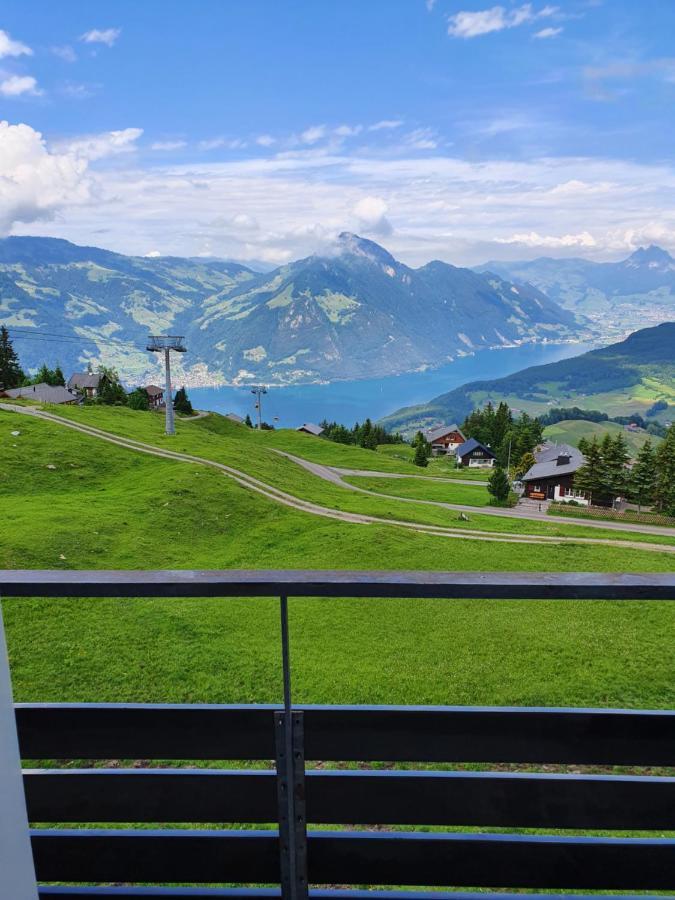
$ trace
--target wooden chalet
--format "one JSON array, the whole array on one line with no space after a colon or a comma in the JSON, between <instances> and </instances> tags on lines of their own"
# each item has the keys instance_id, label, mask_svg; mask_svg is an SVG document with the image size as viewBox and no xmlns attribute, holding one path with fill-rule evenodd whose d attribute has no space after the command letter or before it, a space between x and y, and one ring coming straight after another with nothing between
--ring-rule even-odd
<instances>
[{"instance_id":1,"label":"wooden chalet","mask_svg":"<svg viewBox=\"0 0 675 900\"><path fill-rule=\"evenodd\" d=\"M149 385L144 388L148 396L148 404L150 409L158 409L164 407L164 390L156 385Z\"/></svg>"},{"instance_id":2,"label":"wooden chalet","mask_svg":"<svg viewBox=\"0 0 675 900\"><path fill-rule=\"evenodd\" d=\"M576 448L566 444L556 445L546 444L535 455L536 462L521 479L525 486L525 496L533 500L568 502L572 500L587 506L589 501L585 493L574 488L574 473L585 464L586 460L582 453Z\"/></svg>"},{"instance_id":3,"label":"wooden chalet","mask_svg":"<svg viewBox=\"0 0 675 900\"><path fill-rule=\"evenodd\" d=\"M495 464L496 457L491 449L474 438L470 438L455 449L455 455L458 466L465 467L493 467Z\"/></svg>"},{"instance_id":4,"label":"wooden chalet","mask_svg":"<svg viewBox=\"0 0 675 900\"><path fill-rule=\"evenodd\" d=\"M434 456L453 454L459 446L465 443L466 439L460 429L455 423L451 425L444 425L429 429L424 434L425 438L431 446L431 451Z\"/></svg>"},{"instance_id":5,"label":"wooden chalet","mask_svg":"<svg viewBox=\"0 0 675 900\"><path fill-rule=\"evenodd\" d=\"M299 432L305 433L314 436L319 436L323 433L324 429L320 426L313 423L304 423L296 429Z\"/></svg>"},{"instance_id":6,"label":"wooden chalet","mask_svg":"<svg viewBox=\"0 0 675 900\"><path fill-rule=\"evenodd\" d=\"M100 376L97 374L87 372L83 373L76 373L72 374L68 381L67 386L68 390L76 392L82 395L88 399L92 399L97 396L100 384Z\"/></svg>"}]
</instances>

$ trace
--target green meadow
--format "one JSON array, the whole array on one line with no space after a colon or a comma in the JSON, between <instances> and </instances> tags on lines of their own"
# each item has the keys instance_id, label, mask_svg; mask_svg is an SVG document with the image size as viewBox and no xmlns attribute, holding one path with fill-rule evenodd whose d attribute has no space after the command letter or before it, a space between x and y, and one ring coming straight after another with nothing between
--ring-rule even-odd
<instances>
[{"instance_id":1,"label":"green meadow","mask_svg":"<svg viewBox=\"0 0 675 900\"><path fill-rule=\"evenodd\" d=\"M242 486L213 468L140 454L53 423L2 411L0 415L0 568L195 568L199 569L264 568L574 571L673 571L673 556L656 550L576 543L518 544L434 535L386 524L351 524L293 509ZM291 631L295 696L301 702L517 704L668 707L675 699L675 666L671 651L675 628L675 606L668 603L291 599ZM280 700L277 603L271 600L63 600L6 598L3 604L17 700L46 701L69 700L260 702ZM456 515L440 508L353 492L324 481L273 451L277 448L343 468L364 468L362 458L373 457L372 472L406 464L378 453L337 445L291 432L255 433L214 415L198 421L180 421L175 439L163 437L161 416L97 407L65 411L69 417L136 439L227 463L293 494L335 509L359 509L380 517L438 522L460 528ZM620 538L619 533L555 523L524 523L471 513L470 529L533 533ZM483 487L410 480L414 489L483 494ZM408 479L382 479L403 498ZM650 538L627 533L632 541Z\"/></svg>"}]
</instances>

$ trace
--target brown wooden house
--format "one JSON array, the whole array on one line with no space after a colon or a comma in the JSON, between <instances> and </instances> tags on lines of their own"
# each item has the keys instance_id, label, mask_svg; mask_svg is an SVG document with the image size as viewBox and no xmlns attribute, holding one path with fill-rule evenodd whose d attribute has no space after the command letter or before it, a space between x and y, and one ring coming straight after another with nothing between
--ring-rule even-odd
<instances>
[{"instance_id":1,"label":"brown wooden house","mask_svg":"<svg viewBox=\"0 0 675 900\"><path fill-rule=\"evenodd\" d=\"M144 388L148 396L149 409L158 409L164 407L164 390L156 385L149 385Z\"/></svg>"},{"instance_id":2,"label":"brown wooden house","mask_svg":"<svg viewBox=\"0 0 675 900\"><path fill-rule=\"evenodd\" d=\"M521 479L525 486L525 496L533 500L569 502L573 500L584 505L588 504L587 494L574 488L574 473L586 463L585 456L576 448L563 444L561 445L545 445L535 455L536 462Z\"/></svg>"},{"instance_id":3,"label":"brown wooden house","mask_svg":"<svg viewBox=\"0 0 675 900\"><path fill-rule=\"evenodd\" d=\"M443 455L454 454L457 448L465 442L466 438L456 424L440 426L427 430L424 434L426 440L431 446L432 455L436 456Z\"/></svg>"}]
</instances>

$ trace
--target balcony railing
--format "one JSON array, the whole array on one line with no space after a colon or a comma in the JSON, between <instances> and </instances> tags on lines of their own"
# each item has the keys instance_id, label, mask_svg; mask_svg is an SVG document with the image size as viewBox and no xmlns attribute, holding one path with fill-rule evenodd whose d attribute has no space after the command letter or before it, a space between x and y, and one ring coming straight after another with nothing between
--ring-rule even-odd
<instances>
[{"instance_id":1,"label":"balcony railing","mask_svg":"<svg viewBox=\"0 0 675 900\"><path fill-rule=\"evenodd\" d=\"M284 704L278 705L17 704L15 716L20 754L26 760L275 760L274 769L135 768L35 769L23 771L24 798L0 805L0 836L18 837L11 855L0 849L0 871L21 876L20 830L30 821L52 824L29 832L41 900L177 898L255 897L259 898L474 897L457 888L561 891L666 891L675 889L675 840L662 834L675 831L675 777L507 771L504 765L675 767L675 712L597 709L297 706L292 701L287 602L294 597L470 598L580 601L589 599L675 601L675 575L646 575L303 572L0 572L0 593L13 597L280 597ZM311 769L304 760L425 763L423 769ZM498 771L437 770L435 763L488 763L500 766ZM308 885L387 886L387 891L308 889ZM0 893L2 900L29 900L18 880L15 893ZM443 887L444 893L400 891L401 886ZM5 740L3 765L11 777L11 748ZM222 828L222 822L263 826L257 830ZM157 827L173 823L200 823L195 829ZM647 837L606 836L614 832L648 832ZM123 823L125 828L85 828L81 825ZM593 836L561 834L561 830L602 832ZM225 884L260 885L256 888L231 888ZM547 834L513 833L532 828Z\"/></svg>"}]
</instances>

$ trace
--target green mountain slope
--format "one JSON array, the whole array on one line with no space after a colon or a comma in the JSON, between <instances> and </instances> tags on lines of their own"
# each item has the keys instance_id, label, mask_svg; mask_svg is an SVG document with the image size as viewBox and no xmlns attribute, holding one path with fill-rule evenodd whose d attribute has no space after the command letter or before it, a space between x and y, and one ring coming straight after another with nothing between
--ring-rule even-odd
<instances>
[{"instance_id":1,"label":"green mountain slope","mask_svg":"<svg viewBox=\"0 0 675 900\"><path fill-rule=\"evenodd\" d=\"M585 409L595 409L614 415L645 414L655 401L662 400L669 404L669 408L658 412L657 419L669 422L675 411L675 321L636 332L622 342L554 363L529 368L500 379L472 382L433 399L428 403L399 410L384 419L383 424L393 430L408 431L442 421L461 419L476 406L491 400L496 403L504 399L513 407L533 413L542 413L554 406L578 406Z\"/></svg>"},{"instance_id":2,"label":"green mountain slope","mask_svg":"<svg viewBox=\"0 0 675 900\"><path fill-rule=\"evenodd\" d=\"M0 241L0 320L13 329L22 358L28 367L58 360L66 370L81 368L88 360L116 365L127 381L157 376L157 361L144 350L147 333L171 332L186 335L189 352L178 375L187 384L258 380L275 383L367 377L397 373L443 362L475 349L578 335L582 329L572 315L531 286L516 286L496 275L482 275L435 261L417 270L401 264L378 244L344 233L326 255L309 257L261 275L240 265L220 261L168 258L136 258L46 238L10 238Z\"/></svg>"},{"instance_id":3,"label":"green mountain slope","mask_svg":"<svg viewBox=\"0 0 675 900\"><path fill-rule=\"evenodd\" d=\"M532 284L562 306L602 324L606 334L607 325L623 333L647 325L672 320L675 316L675 260L667 251L655 246L639 249L626 259L615 263L598 263L578 258L568 259L539 258L531 261L509 262L491 261L475 269L480 272L494 272L518 284L522 282Z\"/></svg>"}]
</instances>

